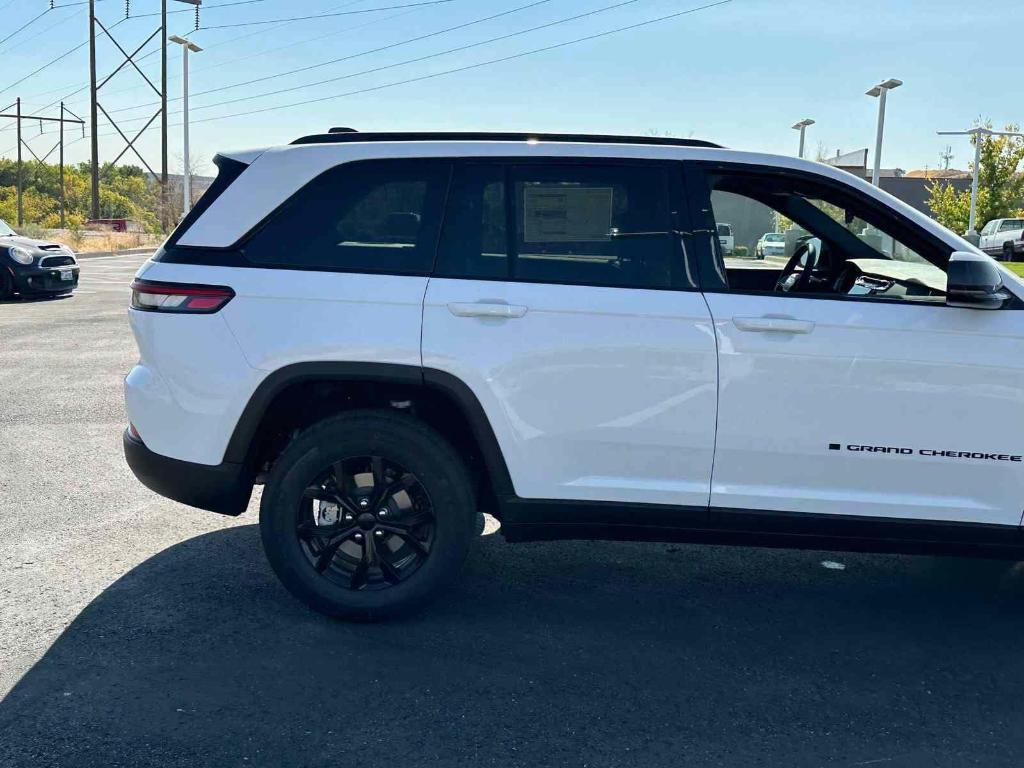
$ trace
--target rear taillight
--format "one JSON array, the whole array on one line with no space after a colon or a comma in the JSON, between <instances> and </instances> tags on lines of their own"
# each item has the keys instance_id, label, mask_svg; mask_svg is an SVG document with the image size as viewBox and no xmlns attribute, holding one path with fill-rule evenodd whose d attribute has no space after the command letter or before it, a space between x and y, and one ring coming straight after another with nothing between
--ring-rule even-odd
<instances>
[{"instance_id":1,"label":"rear taillight","mask_svg":"<svg viewBox=\"0 0 1024 768\"><path fill-rule=\"evenodd\" d=\"M137 310L176 313L211 313L216 312L229 302L235 294L230 287L157 282L135 279L131 285L132 293L131 307Z\"/></svg>"}]
</instances>

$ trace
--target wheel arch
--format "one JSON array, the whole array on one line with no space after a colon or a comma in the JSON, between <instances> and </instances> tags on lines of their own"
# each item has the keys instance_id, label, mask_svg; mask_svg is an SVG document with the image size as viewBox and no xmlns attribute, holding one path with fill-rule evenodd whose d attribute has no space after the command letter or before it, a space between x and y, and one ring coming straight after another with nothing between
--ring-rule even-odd
<instances>
[{"instance_id":1,"label":"wheel arch","mask_svg":"<svg viewBox=\"0 0 1024 768\"><path fill-rule=\"evenodd\" d=\"M411 365L369 362L327 362L292 363L269 374L253 392L235 427L225 452L224 461L244 463L256 477L273 461L291 432L335 413L356 408L389 406L409 411L444 435L463 456L478 481L478 497L488 511L497 512L499 499L515 495L511 478L493 429L479 400L468 385L456 376L443 371Z\"/></svg>"}]
</instances>

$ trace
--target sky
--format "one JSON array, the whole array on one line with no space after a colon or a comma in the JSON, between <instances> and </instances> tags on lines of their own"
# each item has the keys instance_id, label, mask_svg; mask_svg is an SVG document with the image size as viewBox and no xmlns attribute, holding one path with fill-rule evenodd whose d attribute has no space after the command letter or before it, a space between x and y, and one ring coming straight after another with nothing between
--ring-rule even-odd
<instances>
[{"instance_id":1,"label":"sky","mask_svg":"<svg viewBox=\"0 0 1024 768\"><path fill-rule=\"evenodd\" d=\"M973 153L966 138L936 136L936 130L959 130L983 116L998 126L1024 122L1021 52L1015 41L1024 23L1024 3L1012 0L724 0L524 0L204 0L197 32L192 7L171 0L167 34L186 35L205 50L190 56L191 153L198 172L212 172L211 157L219 151L279 144L341 124L363 130L492 130L673 135L706 139L740 149L795 155L799 136L790 126L804 117L817 121L807 132L808 155L874 147L878 101L864 94L874 84L894 76L906 84L889 95L882 165L907 169L940 167L942 150L952 145L952 167L965 168ZM0 109L21 96L23 113L58 116L60 99L89 123L88 13L81 0L27 0L0 0ZM101 88L99 101L126 135L134 136L157 109L158 96L131 66L125 66ZM97 16L126 51L134 51L158 26L159 0L130 0L131 17L124 21L125 0L97 0ZM170 172L182 169L182 49L172 43L168 53ZM101 112L99 120L100 161L113 160L126 145ZM56 142L56 125L23 124L27 143L41 156ZM142 157L159 170L159 119L136 142ZM120 63L119 51L103 36L96 47L101 81ZM159 85L160 62L158 38L137 55L138 66ZM68 126L68 162L87 161L90 147L78 126ZM14 121L0 119L0 156L15 157ZM120 162L140 162L129 150Z\"/></svg>"}]
</instances>

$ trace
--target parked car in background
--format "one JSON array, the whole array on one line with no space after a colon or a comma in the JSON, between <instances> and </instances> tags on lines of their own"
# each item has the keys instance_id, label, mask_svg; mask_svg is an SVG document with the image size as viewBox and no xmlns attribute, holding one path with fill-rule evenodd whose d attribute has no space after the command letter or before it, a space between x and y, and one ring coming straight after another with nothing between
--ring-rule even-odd
<instances>
[{"instance_id":1,"label":"parked car in background","mask_svg":"<svg viewBox=\"0 0 1024 768\"><path fill-rule=\"evenodd\" d=\"M86 223L86 227L90 229L115 232L120 233L141 233L145 232L144 226L137 220L125 218L109 218L105 219L89 219Z\"/></svg>"},{"instance_id":2,"label":"parked car in background","mask_svg":"<svg viewBox=\"0 0 1024 768\"><path fill-rule=\"evenodd\" d=\"M1024 218L990 220L981 231L979 247L988 254L1006 261L1014 261L1020 255L1024 255Z\"/></svg>"},{"instance_id":3,"label":"parked car in background","mask_svg":"<svg viewBox=\"0 0 1024 768\"><path fill-rule=\"evenodd\" d=\"M734 237L731 225L727 223L719 223L717 226L717 231L723 254L728 256L733 254L734 248Z\"/></svg>"},{"instance_id":4,"label":"parked car in background","mask_svg":"<svg viewBox=\"0 0 1024 768\"><path fill-rule=\"evenodd\" d=\"M758 241L755 248L755 257L762 260L767 256L785 256L785 233L774 232L772 233L765 233Z\"/></svg>"},{"instance_id":5,"label":"parked car in background","mask_svg":"<svg viewBox=\"0 0 1024 768\"><path fill-rule=\"evenodd\" d=\"M10 298L16 294L24 297L69 294L78 286L79 268L73 252L61 244L21 237L4 221L0 219L0 299Z\"/></svg>"}]
</instances>

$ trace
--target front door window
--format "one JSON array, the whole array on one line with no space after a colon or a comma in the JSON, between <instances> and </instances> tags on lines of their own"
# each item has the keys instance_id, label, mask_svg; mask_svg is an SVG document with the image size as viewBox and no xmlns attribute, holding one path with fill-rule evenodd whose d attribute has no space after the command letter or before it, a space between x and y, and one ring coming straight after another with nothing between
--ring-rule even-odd
<instances>
[{"instance_id":1,"label":"front door window","mask_svg":"<svg viewBox=\"0 0 1024 768\"><path fill-rule=\"evenodd\" d=\"M723 247L719 236L716 253L727 290L821 297L854 297L938 304L945 303L946 275L941 265L949 255L929 244L911 243L889 223L881 222L871 209L859 201L817 185L795 182L788 178L737 174L712 178L710 196L711 209L719 232L726 221L732 234L731 248Z\"/></svg>"}]
</instances>

